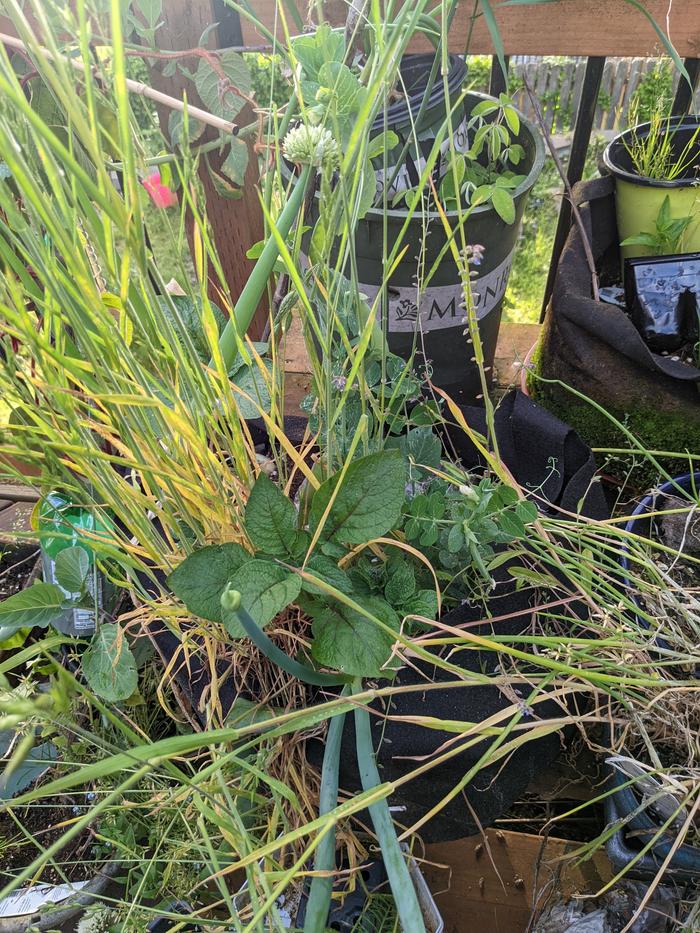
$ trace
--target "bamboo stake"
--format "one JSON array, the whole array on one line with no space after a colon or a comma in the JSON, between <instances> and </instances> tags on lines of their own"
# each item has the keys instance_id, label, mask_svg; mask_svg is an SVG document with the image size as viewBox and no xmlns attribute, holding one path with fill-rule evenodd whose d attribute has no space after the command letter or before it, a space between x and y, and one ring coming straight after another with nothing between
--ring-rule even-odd
<instances>
[{"instance_id":1,"label":"bamboo stake","mask_svg":"<svg viewBox=\"0 0 700 933\"><path fill-rule=\"evenodd\" d=\"M126 79L126 86L129 91L149 99L179 112L185 112L185 102L181 100L154 89L144 83ZM219 131L233 135L237 135L239 127L235 124L193 105L187 104L187 112L190 117L215 128ZM30 51L22 40L0 32L0 42L10 47L31 55ZM82 62L63 56L56 56L45 48L39 47L42 54L50 59L58 58L75 69L84 73L86 69Z\"/></svg>"}]
</instances>

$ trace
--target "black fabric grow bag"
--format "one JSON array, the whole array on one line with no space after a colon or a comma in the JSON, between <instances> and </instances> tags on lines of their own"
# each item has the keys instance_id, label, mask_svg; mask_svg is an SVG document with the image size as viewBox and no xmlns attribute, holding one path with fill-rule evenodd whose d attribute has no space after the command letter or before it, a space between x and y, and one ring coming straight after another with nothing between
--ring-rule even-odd
<instances>
[{"instance_id":1,"label":"black fabric grow bag","mask_svg":"<svg viewBox=\"0 0 700 933\"><path fill-rule=\"evenodd\" d=\"M496 431L501 457L517 481L548 501L552 510L579 511L591 518L603 519L609 514L602 490L594 480L596 464L590 451L568 426L515 390L505 397L496 413ZM479 723L514 703L513 693L493 686L465 682L464 687L396 693L388 711L379 700L373 704L372 728L376 738L375 747L381 778L392 782L414 771L422 758L431 759L444 744L455 740L455 733L384 719L387 712L394 716L420 716ZM426 842L450 840L475 833L506 812L539 772L552 763L563 746L562 734L555 733L524 744L510 756L478 771L456 798L419 830ZM452 626L468 625L471 632L484 636L521 634L533 627L533 593L516 589L504 566L496 573L497 585L485 611L483 605L464 605L446 614L441 621ZM399 823L408 826L427 813L468 774L488 748L488 741L483 741L401 786L390 799L390 805L403 808L395 814ZM354 752L355 742L353 717L347 717L341 759L341 788L356 791L360 785ZM456 680L454 675L423 661L399 671L396 682L402 687ZM444 648L442 655L469 672L493 674L499 659L494 653L468 649L453 653ZM479 455L463 433L454 431L449 438L462 462L468 467L480 467ZM461 409L469 426L478 432L485 431L485 416L481 407L465 407ZM549 699L536 705L536 715L543 720L562 715L562 707ZM565 607L573 627L585 616L585 608L576 599ZM320 741L309 743L310 759L320 767L323 750ZM540 592L537 605L547 601ZM525 699L527 687L523 686L521 698ZM494 621L483 621L487 615Z\"/></svg>"},{"instance_id":2,"label":"black fabric grow bag","mask_svg":"<svg viewBox=\"0 0 700 933\"><path fill-rule=\"evenodd\" d=\"M700 449L700 370L682 361L651 352L623 308L592 299L591 278L580 229L573 224L560 260L553 294L536 357L535 370L546 379L560 381L589 397L627 425L648 449L679 451ZM613 178L606 177L578 184L574 190L602 286L619 280L619 244L615 211ZM561 386L532 379L530 385L533 396L574 427L592 447L630 446L605 416Z\"/></svg>"}]
</instances>

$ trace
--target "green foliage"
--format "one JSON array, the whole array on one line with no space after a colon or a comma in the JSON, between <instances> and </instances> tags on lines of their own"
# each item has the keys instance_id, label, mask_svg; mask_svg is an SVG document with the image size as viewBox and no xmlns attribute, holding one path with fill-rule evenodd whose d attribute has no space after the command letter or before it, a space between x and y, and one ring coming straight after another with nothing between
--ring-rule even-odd
<instances>
[{"instance_id":1,"label":"green foliage","mask_svg":"<svg viewBox=\"0 0 700 933\"><path fill-rule=\"evenodd\" d=\"M125 700L133 694L137 687L138 677L136 663L125 633L118 623L108 623L100 626L83 656L82 669L87 681L97 694L107 701L114 702Z\"/></svg>"},{"instance_id":2,"label":"green foliage","mask_svg":"<svg viewBox=\"0 0 700 933\"><path fill-rule=\"evenodd\" d=\"M269 560L261 559L252 559L245 562L238 570L233 573L228 583L232 589L240 593L245 608L258 626L262 629L298 597L301 590L301 580L298 575ZM230 635L235 638L244 637L245 633L236 619L224 610L222 614L224 626Z\"/></svg>"},{"instance_id":3,"label":"green foliage","mask_svg":"<svg viewBox=\"0 0 700 933\"><path fill-rule=\"evenodd\" d=\"M195 551L168 576L168 585L176 596L186 604L191 613L199 617L214 622L222 622L220 599L220 595L233 574L245 563L249 555L240 545L233 543L208 546Z\"/></svg>"},{"instance_id":4,"label":"green foliage","mask_svg":"<svg viewBox=\"0 0 700 933\"><path fill-rule=\"evenodd\" d=\"M673 101L674 87L674 71L672 63L667 59L661 59L656 62L651 70L645 73L637 85L631 99L629 108L630 122L637 123L650 121L655 113L670 115Z\"/></svg>"},{"instance_id":5,"label":"green foliage","mask_svg":"<svg viewBox=\"0 0 700 933\"><path fill-rule=\"evenodd\" d=\"M339 473L325 481L313 495L309 523L310 531L319 531L322 519L321 545L329 554L316 553L304 560L311 538L300 525L293 503L262 473L250 493L245 515L245 529L256 553L250 555L235 545L203 548L184 560L167 580L173 591L195 615L222 623L232 638L245 636L236 613L240 602L261 629L288 606L298 600L314 619L312 656L318 662L348 674L378 676L381 667L388 659L393 639L376 621L336 601L326 588L362 600L363 607L392 630L398 630L398 616L387 600L368 594L364 587L357 594L350 578L336 563L353 544L362 544L391 532L399 522L406 493L406 465L399 450L388 450L351 461L341 480ZM417 602L425 609L431 602L405 581L402 588L396 578L388 589L397 607ZM221 598L231 590L236 592L236 602L221 611ZM290 568L303 566L319 583L304 580Z\"/></svg>"},{"instance_id":6,"label":"green foliage","mask_svg":"<svg viewBox=\"0 0 700 933\"><path fill-rule=\"evenodd\" d=\"M686 230L694 218L693 214L674 219L671 215L670 197L667 195L664 200L655 220L655 227L653 231L645 231L621 241L621 246L642 246L652 251L652 255L664 255L682 252L683 238Z\"/></svg>"},{"instance_id":7,"label":"green foliage","mask_svg":"<svg viewBox=\"0 0 700 933\"><path fill-rule=\"evenodd\" d=\"M23 628L46 627L61 615L66 605L66 597L62 589L54 584L39 582L9 597L0 603L0 644Z\"/></svg>"},{"instance_id":8,"label":"green foliage","mask_svg":"<svg viewBox=\"0 0 700 933\"><path fill-rule=\"evenodd\" d=\"M58 585L71 594L80 594L84 589L90 564L90 559L87 551L83 547L75 546L62 549L56 557L54 571Z\"/></svg>"},{"instance_id":9,"label":"green foliage","mask_svg":"<svg viewBox=\"0 0 700 933\"><path fill-rule=\"evenodd\" d=\"M526 178L514 171L525 156L524 148L515 141L520 131L520 119L511 99L505 93L498 97L480 101L472 110L468 124L470 147L465 153L454 151L447 166L439 188L440 199L446 210L456 210L460 202L468 208L490 203L504 222L509 225L515 221L515 208L512 193ZM417 188L399 191L394 200L394 205L404 200L409 207L416 205L421 193Z\"/></svg>"},{"instance_id":10,"label":"green foliage","mask_svg":"<svg viewBox=\"0 0 700 933\"><path fill-rule=\"evenodd\" d=\"M407 539L421 548L445 582L445 592L453 599L473 592L479 578L487 585L493 584L491 569L503 559L499 552L503 547L526 539L529 527L537 518L537 508L532 502L520 499L516 490L503 484L496 484L487 476L476 482L466 482L458 486L450 485L441 480L434 481L429 490L406 504L404 529Z\"/></svg>"},{"instance_id":11,"label":"green foliage","mask_svg":"<svg viewBox=\"0 0 700 933\"><path fill-rule=\"evenodd\" d=\"M274 556L284 557L297 554L300 538L297 532L297 514L293 504L265 474L261 473L249 496L245 513L245 527L254 548Z\"/></svg>"},{"instance_id":12,"label":"green foliage","mask_svg":"<svg viewBox=\"0 0 700 933\"><path fill-rule=\"evenodd\" d=\"M326 480L316 492L312 502L309 523L311 532L317 532L320 527L322 540L349 545L364 543L389 532L399 519L405 495L406 469L399 451L389 451L373 454L352 462L344 474L338 473Z\"/></svg>"},{"instance_id":13,"label":"green foliage","mask_svg":"<svg viewBox=\"0 0 700 933\"><path fill-rule=\"evenodd\" d=\"M385 601L368 595L362 599L363 608L372 614L392 631L387 632L370 619L353 608L341 604L321 606L313 615L313 636L312 655L320 665L359 677L374 677L387 676L384 667L389 659L392 645L398 632L400 620L394 609Z\"/></svg>"}]
</instances>

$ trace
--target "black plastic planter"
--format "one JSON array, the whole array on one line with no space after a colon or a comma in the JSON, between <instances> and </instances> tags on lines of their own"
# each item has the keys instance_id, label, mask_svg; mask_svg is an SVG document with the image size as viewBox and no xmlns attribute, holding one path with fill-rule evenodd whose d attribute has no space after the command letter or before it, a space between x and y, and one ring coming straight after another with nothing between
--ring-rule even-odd
<instances>
[{"instance_id":1,"label":"black plastic planter","mask_svg":"<svg viewBox=\"0 0 700 933\"><path fill-rule=\"evenodd\" d=\"M644 855L639 856L639 852L659 831L660 827L644 809L627 820L624 827L614 834L607 842L606 851L615 870L620 871L630 866L626 873L628 877L647 881L657 875L674 842L673 833L655 843ZM609 825L628 816L639 808L640 801L626 778L615 769L609 780L616 790L606 798L606 819ZM687 882L700 880L700 848L684 844L678 846L664 874L665 881Z\"/></svg>"},{"instance_id":2,"label":"black plastic planter","mask_svg":"<svg viewBox=\"0 0 700 933\"><path fill-rule=\"evenodd\" d=\"M641 535L647 535L649 531L649 521L645 516L655 508L655 502L659 496L673 495L681 491L691 493L696 490L700 490L700 471L693 474L684 474L662 484L651 493L643 498L633 512L625 527L626 532ZM629 551L629 544L626 540L622 546L620 561L624 574L623 582L635 605L641 610L642 606L628 576L630 570ZM638 623L643 627L649 629L649 624L642 614L638 614L636 618ZM661 648L667 648L668 644L663 638L657 635L656 642Z\"/></svg>"},{"instance_id":3,"label":"black plastic planter","mask_svg":"<svg viewBox=\"0 0 700 933\"><path fill-rule=\"evenodd\" d=\"M390 350L407 359L417 347L417 362L428 366L433 382L462 404L473 402L481 392L481 382L466 329L463 287L458 268L448 247L448 240L440 213L416 211L403 234L407 210L372 208L358 224L355 234L355 247L361 291L374 300L384 280L383 243L391 246L400 241L406 253L388 281L388 301L384 313ZM525 158L516 170L527 177L513 193L516 211L515 222L508 226L489 204L477 206L471 214L465 228L467 243L484 247L483 258L471 280L486 368L493 366L503 304L525 205L544 163L544 148L541 138L532 125L522 115L518 141L525 151ZM439 258L439 264L427 287L419 289L416 279L421 269L429 270ZM469 113L486 96L473 93L466 95L465 114ZM448 212L447 217L453 231L458 223L457 212Z\"/></svg>"},{"instance_id":4,"label":"black plastic planter","mask_svg":"<svg viewBox=\"0 0 700 933\"><path fill-rule=\"evenodd\" d=\"M439 211L418 208L407 223L407 209L372 207L357 224L354 237L357 274L361 292L373 301L384 284L387 288L386 304L380 312L386 324L389 350L407 359L415 350L418 369L426 367L433 382L461 404L473 403L481 393L481 381L467 330L463 283ZM386 156L388 180L383 169L384 156L375 161L378 193L387 183L389 205L396 191L415 186L448 111L452 109L453 145L458 152L469 147L468 119L475 106L489 97L469 92L455 112L455 97L467 73L463 61L452 55L446 99L442 78L438 76L417 129L418 147L412 142L401 166L394 161L402 155L410 126L419 114L433 59L432 55L408 56L401 68L409 84L408 94L389 107L386 122L382 111L372 128L374 136L386 129L396 133L401 142ZM513 140L522 146L525 156L513 169L526 178L512 193L515 206L515 222L507 225L489 203L474 208L465 227L466 243L483 247L483 258L473 268L472 289L487 372L492 370L503 304L527 198L544 165L544 143L533 125L520 114L520 132ZM388 255L398 242L405 253L386 283L383 255ZM457 243L461 243L458 212L450 211L445 214ZM447 139L435 166L434 179L444 174L445 156L451 145ZM417 280L437 264L436 270L425 287ZM311 209L311 222L317 220L317 208ZM289 177L289 165L283 169Z\"/></svg>"},{"instance_id":5,"label":"black plastic planter","mask_svg":"<svg viewBox=\"0 0 700 933\"><path fill-rule=\"evenodd\" d=\"M388 184L388 196L393 197L397 192L417 186L436 137L446 119L446 115L457 103L467 76L467 67L464 59L456 55L449 55L449 69L446 77L447 93L447 106L443 79L438 66L435 79L428 92L428 84L434 60L433 54L404 55L400 67L400 90L404 94L377 116L371 130L371 137L382 135L385 127L395 133L399 141L397 145L386 157L387 170L385 174L383 154L374 161L378 196L382 195L384 186ZM455 150L464 152L468 148L467 113L463 111L453 124L453 142ZM448 137L442 142L440 156L436 161L433 175L436 180L444 173L445 154L449 152L450 142ZM426 90L428 94L421 114ZM398 164L405 150L405 157Z\"/></svg>"}]
</instances>

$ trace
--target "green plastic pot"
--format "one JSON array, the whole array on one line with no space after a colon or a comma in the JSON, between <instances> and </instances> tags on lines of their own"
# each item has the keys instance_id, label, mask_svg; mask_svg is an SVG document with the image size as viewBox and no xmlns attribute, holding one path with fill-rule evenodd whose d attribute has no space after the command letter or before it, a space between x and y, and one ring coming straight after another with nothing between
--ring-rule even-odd
<instances>
[{"instance_id":1,"label":"green plastic pot","mask_svg":"<svg viewBox=\"0 0 700 933\"><path fill-rule=\"evenodd\" d=\"M637 174L627 148L633 137L643 138L648 134L650 123L644 123L619 135L608 145L603 155L603 162L607 171L614 176L617 223L620 242L630 237L655 230L657 217L667 195L672 218L694 217L683 236L682 252L700 252L700 188L696 167L700 159L700 136L695 144L696 158L689 158L690 163L684 175L671 181L645 177ZM673 150L678 156L700 126L700 116L670 118L670 130L673 134ZM649 255L653 252L649 247L632 245L620 247L622 263L627 258Z\"/></svg>"}]
</instances>

